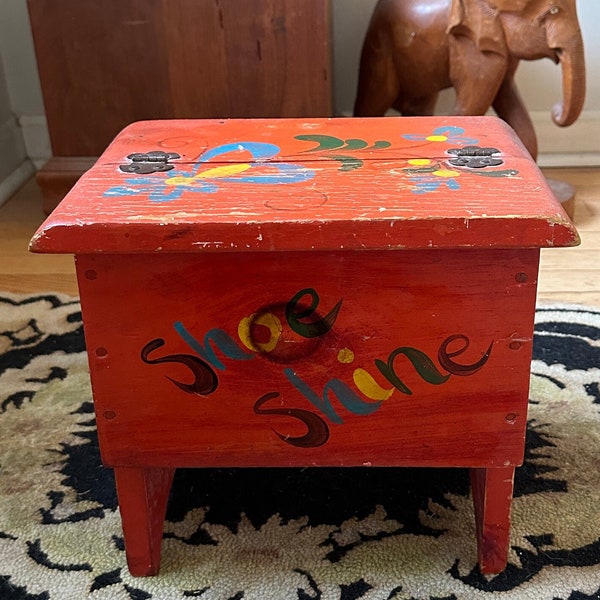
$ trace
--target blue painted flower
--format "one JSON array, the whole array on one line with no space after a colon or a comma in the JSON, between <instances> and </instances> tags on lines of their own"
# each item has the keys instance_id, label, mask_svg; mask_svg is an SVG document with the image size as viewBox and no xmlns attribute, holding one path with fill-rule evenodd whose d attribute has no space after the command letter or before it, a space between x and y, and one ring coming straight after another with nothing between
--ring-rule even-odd
<instances>
[{"instance_id":1,"label":"blue painted flower","mask_svg":"<svg viewBox=\"0 0 600 600\"><path fill-rule=\"evenodd\" d=\"M220 182L255 184L290 184L312 179L315 175L315 171L304 166L288 163L268 162L279 153L281 148L273 144L253 142L241 142L222 145L206 151L189 172L177 171L163 172L150 176L125 179L125 185L116 186L106 191L104 195L115 197L135 195L148 195L150 202L167 202L179 199L186 192L214 193L218 191ZM251 162L231 162L214 166L208 162L216 157L239 152L250 153Z\"/></svg>"},{"instance_id":2,"label":"blue painted flower","mask_svg":"<svg viewBox=\"0 0 600 600\"><path fill-rule=\"evenodd\" d=\"M460 189L460 185L454 176L445 175L447 176L430 175L432 176L418 176L409 178L409 180L412 185L412 192L415 194L423 194L435 191L445 186L449 189L454 191Z\"/></svg>"},{"instance_id":3,"label":"blue painted flower","mask_svg":"<svg viewBox=\"0 0 600 600\"><path fill-rule=\"evenodd\" d=\"M463 135L465 132L463 128L452 126L442 126L433 130L432 134L426 135L404 134L402 137L408 140L413 141L444 142L455 143L469 145L474 145L478 143L478 139L474 138L470 138Z\"/></svg>"},{"instance_id":4,"label":"blue painted flower","mask_svg":"<svg viewBox=\"0 0 600 600\"><path fill-rule=\"evenodd\" d=\"M430 159L412 159L407 162L411 166L402 170L410 176L408 180L410 184L411 191L416 194L423 194L435 191L444 186L451 190L457 190L461 188L457 178L461 175L460 171L448 168L438 161Z\"/></svg>"}]
</instances>

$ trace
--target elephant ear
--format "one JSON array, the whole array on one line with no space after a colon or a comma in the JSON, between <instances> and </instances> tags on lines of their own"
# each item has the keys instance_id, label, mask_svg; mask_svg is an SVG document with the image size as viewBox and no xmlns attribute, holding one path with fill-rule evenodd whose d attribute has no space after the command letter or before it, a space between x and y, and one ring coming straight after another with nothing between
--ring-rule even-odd
<instances>
[{"instance_id":1,"label":"elephant ear","mask_svg":"<svg viewBox=\"0 0 600 600\"><path fill-rule=\"evenodd\" d=\"M469 38L476 46L480 52L492 52L507 57L508 53L504 33L498 12L490 4L487 0L452 0L447 33L450 37L450 43L455 38L463 36Z\"/></svg>"}]
</instances>

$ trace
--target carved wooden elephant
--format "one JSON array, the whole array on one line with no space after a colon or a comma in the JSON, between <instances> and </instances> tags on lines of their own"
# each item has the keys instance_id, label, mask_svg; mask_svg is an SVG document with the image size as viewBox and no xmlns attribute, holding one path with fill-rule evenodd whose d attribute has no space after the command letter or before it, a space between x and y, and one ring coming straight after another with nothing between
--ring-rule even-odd
<instances>
[{"instance_id":1,"label":"carved wooden elephant","mask_svg":"<svg viewBox=\"0 0 600 600\"><path fill-rule=\"evenodd\" d=\"M552 109L552 118L560 127L572 124L580 116L585 96L585 72L583 44L577 16L575 0L380 0L376 6L364 43L361 60L358 90L355 106L355 116L381 116L392 106L404 115L428 115L433 113L439 90L454 86L456 93L454 115L483 115L491 105L498 115L513 127L534 158L538 155L534 128L514 82L514 75L520 60L533 60L547 57L562 65L563 97Z\"/></svg>"}]
</instances>

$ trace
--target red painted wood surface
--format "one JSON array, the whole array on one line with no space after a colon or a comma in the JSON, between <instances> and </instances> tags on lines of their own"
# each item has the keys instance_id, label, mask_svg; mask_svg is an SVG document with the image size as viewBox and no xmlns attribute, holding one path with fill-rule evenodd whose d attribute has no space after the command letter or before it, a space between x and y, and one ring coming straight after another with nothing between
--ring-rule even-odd
<instances>
[{"instance_id":1,"label":"red painted wood surface","mask_svg":"<svg viewBox=\"0 0 600 600\"><path fill-rule=\"evenodd\" d=\"M553 197L542 175L510 128L494 117L422 118L286 120L166 121L136 123L123 132L52 215L33 240L32 250L42 252L118 252L326 250L479 247L538 247L575 245L579 240L569 220ZM180 156L169 160L172 170L146 174L123 172L134 164L127 156L158 150ZM474 146L499 150L478 160L489 165L472 168L478 157L459 157L457 153Z\"/></svg>"},{"instance_id":2,"label":"red painted wood surface","mask_svg":"<svg viewBox=\"0 0 600 600\"><path fill-rule=\"evenodd\" d=\"M539 250L479 250L323 253L159 254L155 256L81 255L77 260L103 460L109 466L406 465L501 466L521 464L523 453L538 258ZM293 330L296 314L300 324L311 324L330 315L339 307L329 331L309 338ZM489 355L482 367L471 374L439 360L444 347L457 365L474 365ZM212 377L206 386L191 387L197 374L189 356L206 363L199 376ZM289 303L303 290L314 290L319 299L313 314L308 314L313 298L305 291L296 305Z\"/></svg>"},{"instance_id":3,"label":"red painted wood surface","mask_svg":"<svg viewBox=\"0 0 600 600\"><path fill-rule=\"evenodd\" d=\"M120 467L114 469L115 478L125 539L128 564L131 574L135 576L145 576L158 574L159 569L164 519L170 490L175 471L175 469L147 468L127 468Z\"/></svg>"},{"instance_id":4,"label":"red painted wood surface","mask_svg":"<svg viewBox=\"0 0 600 600\"><path fill-rule=\"evenodd\" d=\"M479 566L482 573L497 573L502 571L506 565L510 539L510 517L514 480L514 466L504 468L478 469L471 469L470 473L472 494L474 503Z\"/></svg>"},{"instance_id":5,"label":"red painted wood surface","mask_svg":"<svg viewBox=\"0 0 600 600\"><path fill-rule=\"evenodd\" d=\"M256 466L367 465L458 466L471 468L481 571L498 573L507 561L513 469L523 461L539 248L578 244L577 233L515 135L495 118L372 119L148 122L129 127L45 222L31 242L34 252L75 252L101 451L104 464L115 467L129 566L134 575L155 574L159 567L161 526L173 468L183 466Z\"/></svg>"}]
</instances>

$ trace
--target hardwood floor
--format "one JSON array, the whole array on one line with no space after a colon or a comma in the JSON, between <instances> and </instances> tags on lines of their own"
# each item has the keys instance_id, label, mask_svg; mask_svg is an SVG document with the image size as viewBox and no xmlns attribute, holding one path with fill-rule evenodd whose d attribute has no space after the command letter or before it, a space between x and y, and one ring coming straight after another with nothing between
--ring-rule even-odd
<instances>
[{"instance_id":1,"label":"hardwood floor","mask_svg":"<svg viewBox=\"0 0 600 600\"><path fill-rule=\"evenodd\" d=\"M540 273L538 285L538 302L569 302L600 307L600 168L571 169L544 169L545 176L571 183L576 189L573 220L579 232L582 242L580 246L574 248L554 249L543 249L541 255Z\"/></svg>"},{"instance_id":2,"label":"hardwood floor","mask_svg":"<svg viewBox=\"0 0 600 600\"><path fill-rule=\"evenodd\" d=\"M600 307L600 168L563 169L545 169L546 176L572 183L577 189L574 214L574 220L582 239L581 247L566 249L546 249L542 251L538 297L540 302L570 302ZM72 295L77 295L73 257L64 255L32 255L27 250L29 239L44 219L41 194L36 182L31 180L6 203L0 207L0 290L21 293L44 291L62 292Z\"/></svg>"},{"instance_id":3,"label":"hardwood floor","mask_svg":"<svg viewBox=\"0 0 600 600\"><path fill-rule=\"evenodd\" d=\"M35 231L45 218L42 208L42 197L41 192L35 181L31 180L26 184L0 208L0 290L21 293L44 291L61 292L77 296L77 288L73 257L68 255L35 255L28 252L29 241Z\"/></svg>"}]
</instances>

